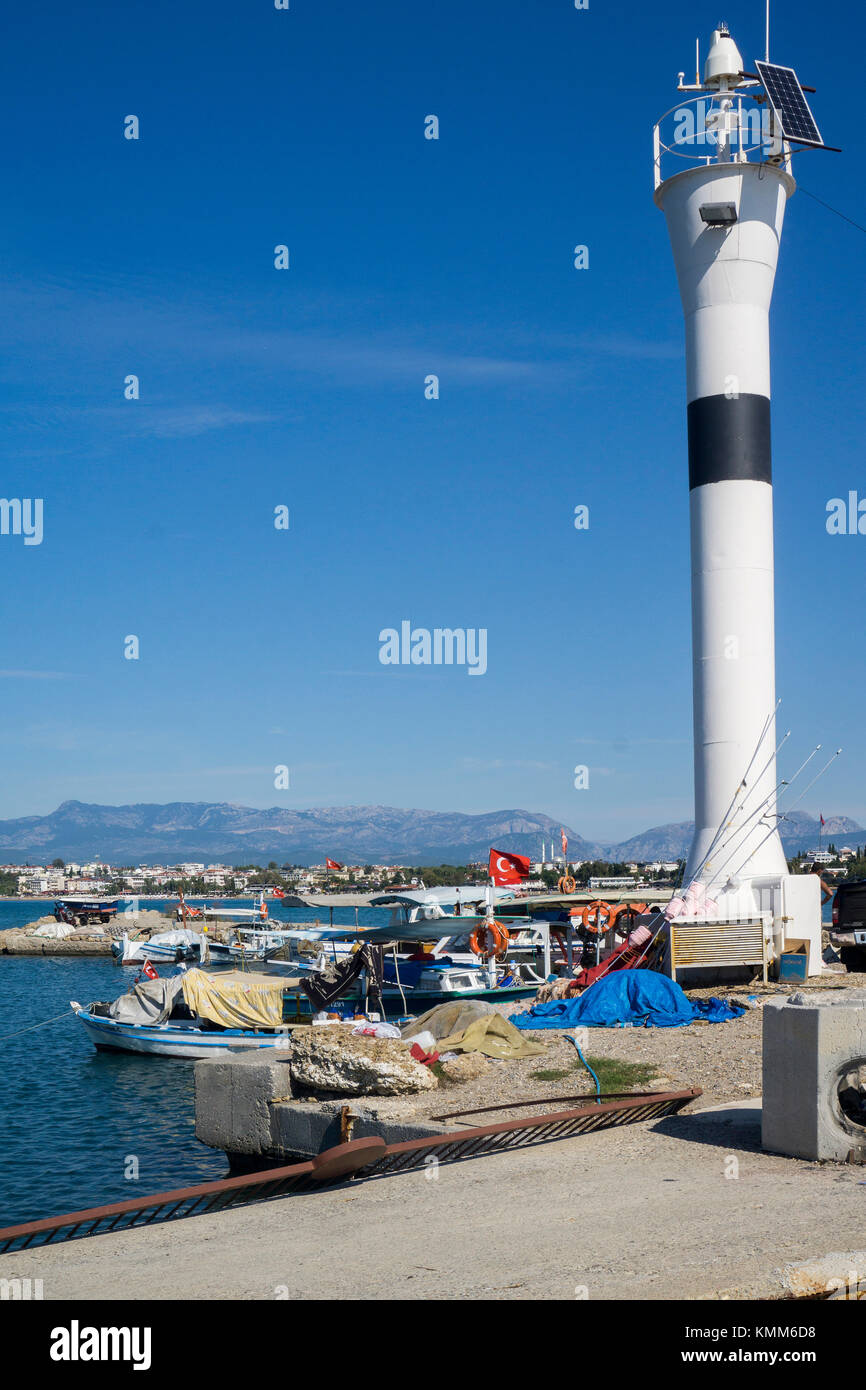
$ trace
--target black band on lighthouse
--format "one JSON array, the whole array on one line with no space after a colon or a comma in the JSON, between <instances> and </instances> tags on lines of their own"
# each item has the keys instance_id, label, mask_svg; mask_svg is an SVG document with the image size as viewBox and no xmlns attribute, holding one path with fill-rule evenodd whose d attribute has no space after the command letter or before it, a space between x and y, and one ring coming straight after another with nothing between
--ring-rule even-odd
<instances>
[{"instance_id":1,"label":"black band on lighthouse","mask_svg":"<svg viewBox=\"0 0 866 1390\"><path fill-rule=\"evenodd\" d=\"M701 398L688 404L689 490L705 484L729 480L751 480L771 483L770 400L763 395L744 394L734 398L719 395Z\"/></svg>"}]
</instances>

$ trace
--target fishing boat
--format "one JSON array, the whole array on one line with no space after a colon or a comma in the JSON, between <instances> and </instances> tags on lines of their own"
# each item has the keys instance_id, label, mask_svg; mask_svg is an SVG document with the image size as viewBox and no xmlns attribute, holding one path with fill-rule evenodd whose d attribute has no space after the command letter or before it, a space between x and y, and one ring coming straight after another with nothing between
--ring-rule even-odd
<instances>
[{"instance_id":1,"label":"fishing boat","mask_svg":"<svg viewBox=\"0 0 866 1390\"><path fill-rule=\"evenodd\" d=\"M288 1023L311 1022L316 1008L304 993L300 979L244 971L209 973L209 1004L191 1003L185 987L204 971L192 969L179 976L143 982L115 1001L98 1001L86 1006L72 1000L70 1005L96 1049L148 1055L193 1059L208 1056L224 1056L255 1049L288 1047L291 1039ZM505 986L492 990L481 970L471 971L445 963L433 968L422 968L417 975L404 971L405 979L388 982L381 988L384 1018L400 1018L457 998L511 1000L534 995L538 986ZM213 998L234 984L242 992L265 988L281 1010L266 1025L255 1010L213 1008ZM331 1006L333 1016L351 1019L365 1016L366 987L363 981ZM242 1026L230 1026L228 1019L236 1020Z\"/></svg>"},{"instance_id":2,"label":"fishing boat","mask_svg":"<svg viewBox=\"0 0 866 1390\"><path fill-rule=\"evenodd\" d=\"M525 981L506 966L465 964L418 949L414 957L397 955L393 928L360 929L355 933L337 928L361 947L328 970L306 972L182 969L180 974L141 982L117 1000L70 1005L97 1049L184 1058L227 1055L252 1049L288 1047L288 1024L312 1022L314 1016L402 1018L458 998L509 1001L534 996L539 984ZM414 941L420 947L430 928L417 923L399 928L405 946ZM392 945L392 955L377 966L378 978L372 979L371 957L366 947Z\"/></svg>"},{"instance_id":3,"label":"fishing boat","mask_svg":"<svg viewBox=\"0 0 866 1390\"><path fill-rule=\"evenodd\" d=\"M517 917L513 889L488 886L448 887L429 889L389 890L370 900L372 907L391 907L390 929L398 939L403 931L430 923L430 954L434 959L447 956L456 964L476 969L484 952L481 929L496 911L498 924L507 930L507 938L501 960L504 969L517 974L528 983L542 984L551 971L549 922L542 919L530 920L524 915Z\"/></svg>"},{"instance_id":4,"label":"fishing boat","mask_svg":"<svg viewBox=\"0 0 866 1390\"><path fill-rule=\"evenodd\" d=\"M155 934L148 939L131 937L125 933L111 944L112 955L120 966L137 966L149 961L156 964L162 962L176 963L206 958L208 941L205 935L185 927Z\"/></svg>"},{"instance_id":5,"label":"fishing boat","mask_svg":"<svg viewBox=\"0 0 866 1390\"><path fill-rule=\"evenodd\" d=\"M116 914L120 902L119 898L111 899L66 897L55 899L54 914L56 920L70 925L86 926L93 922L108 923Z\"/></svg>"},{"instance_id":6,"label":"fishing boat","mask_svg":"<svg viewBox=\"0 0 866 1390\"><path fill-rule=\"evenodd\" d=\"M290 928L282 932L287 941L282 960L271 958L268 969L292 971L309 981L315 995L317 977L322 977L325 993L332 994L331 981L348 972L350 962L360 947L382 947L381 1002L385 1018L418 1013L454 997L504 1002L533 996L550 974L550 936L547 922L514 921L502 912L494 919L490 905L482 915L473 911L448 914L444 909L455 904L454 888L384 894L373 905L392 906L391 921L385 926ZM333 997L336 1008L365 1009L370 989L369 972L361 972ZM486 891L481 888L473 900L479 905Z\"/></svg>"},{"instance_id":7,"label":"fishing boat","mask_svg":"<svg viewBox=\"0 0 866 1390\"><path fill-rule=\"evenodd\" d=\"M209 953L212 964L241 964L245 962L264 962L270 959L285 946L291 935L289 931L274 929L265 930L261 929L239 927L227 942L209 941Z\"/></svg>"},{"instance_id":8,"label":"fishing boat","mask_svg":"<svg viewBox=\"0 0 866 1390\"><path fill-rule=\"evenodd\" d=\"M86 1006L74 1000L69 1004L93 1045L99 1050L188 1059L231 1055L252 1050L287 1047L290 1033L283 1020L291 988L285 979L242 972L219 972L212 974L200 969L190 969L182 974L143 981L114 1001L97 1001Z\"/></svg>"},{"instance_id":9,"label":"fishing boat","mask_svg":"<svg viewBox=\"0 0 866 1390\"><path fill-rule=\"evenodd\" d=\"M512 891L482 887L389 890L370 901L373 907L391 907L390 922L382 927L311 926L280 929L284 947L267 957L269 970L297 973L301 978L341 969L362 944L386 947L381 985L383 1011L388 1018L424 1011L450 997L504 1001L532 997L552 973L549 923L512 918L507 911ZM340 998L340 1009L363 1008L367 998L364 979L352 983ZM490 951L489 927L493 926L495 951ZM251 939L262 933L249 931ZM497 919L491 915L496 903Z\"/></svg>"}]
</instances>

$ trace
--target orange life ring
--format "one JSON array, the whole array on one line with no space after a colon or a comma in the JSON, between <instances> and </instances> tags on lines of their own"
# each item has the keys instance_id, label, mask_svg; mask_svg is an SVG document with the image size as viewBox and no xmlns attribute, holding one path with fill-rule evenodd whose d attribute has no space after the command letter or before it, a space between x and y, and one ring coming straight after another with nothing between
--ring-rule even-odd
<instances>
[{"instance_id":1,"label":"orange life ring","mask_svg":"<svg viewBox=\"0 0 866 1390\"><path fill-rule=\"evenodd\" d=\"M558 881L558 887L560 892L564 894L573 894L576 888L576 881L574 877L569 875L563 875Z\"/></svg>"},{"instance_id":2,"label":"orange life ring","mask_svg":"<svg viewBox=\"0 0 866 1390\"><path fill-rule=\"evenodd\" d=\"M479 956L487 956L491 953L488 943L488 933L492 937L493 945L493 953L497 958L504 957L507 952L510 938L508 932L504 926L493 918L481 924L472 931L469 938L469 945L473 953Z\"/></svg>"},{"instance_id":3,"label":"orange life ring","mask_svg":"<svg viewBox=\"0 0 866 1390\"><path fill-rule=\"evenodd\" d=\"M595 900L584 909L582 915L583 924L591 933L600 934L611 924L613 908L604 900ZM602 914L604 914L605 921L602 923Z\"/></svg>"},{"instance_id":4,"label":"orange life ring","mask_svg":"<svg viewBox=\"0 0 866 1390\"><path fill-rule=\"evenodd\" d=\"M621 916L626 915L633 918L646 911L647 904L638 902L626 902L613 907L609 921L609 926L613 926L618 921ZM627 927L629 931L633 929L634 923L632 920Z\"/></svg>"}]
</instances>

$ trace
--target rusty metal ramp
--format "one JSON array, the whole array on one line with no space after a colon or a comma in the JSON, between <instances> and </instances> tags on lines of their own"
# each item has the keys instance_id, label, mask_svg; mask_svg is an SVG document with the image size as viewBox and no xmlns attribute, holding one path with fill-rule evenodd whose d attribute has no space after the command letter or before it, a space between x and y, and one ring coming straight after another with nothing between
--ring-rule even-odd
<instances>
[{"instance_id":1,"label":"rusty metal ramp","mask_svg":"<svg viewBox=\"0 0 866 1390\"><path fill-rule=\"evenodd\" d=\"M328 1149L309 1161L133 1199L0 1229L0 1253L161 1223L311 1190L351 1178L374 1179L424 1166L434 1157L440 1163L457 1162L606 1129L646 1121L675 1113L703 1094L699 1088L682 1091L603 1096L590 1102L583 1097L578 1107L501 1121L390 1145L378 1137L360 1138ZM487 1109L513 1109L540 1104L534 1101ZM457 1111L441 1118L457 1119ZM483 1111L462 1112L466 1115L488 1113Z\"/></svg>"}]
</instances>

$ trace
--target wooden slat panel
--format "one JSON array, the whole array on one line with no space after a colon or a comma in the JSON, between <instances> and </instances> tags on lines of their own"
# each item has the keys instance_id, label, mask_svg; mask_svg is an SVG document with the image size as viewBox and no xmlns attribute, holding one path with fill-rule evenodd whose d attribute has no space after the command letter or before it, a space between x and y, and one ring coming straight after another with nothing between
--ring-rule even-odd
<instances>
[{"instance_id":1,"label":"wooden slat panel","mask_svg":"<svg viewBox=\"0 0 866 1390\"><path fill-rule=\"evenodd\" d=\"M763 922L724 922L671 924L672 952L675 970L690 966L766 965L766 949Z\"/></svg>"}]
</instances>

